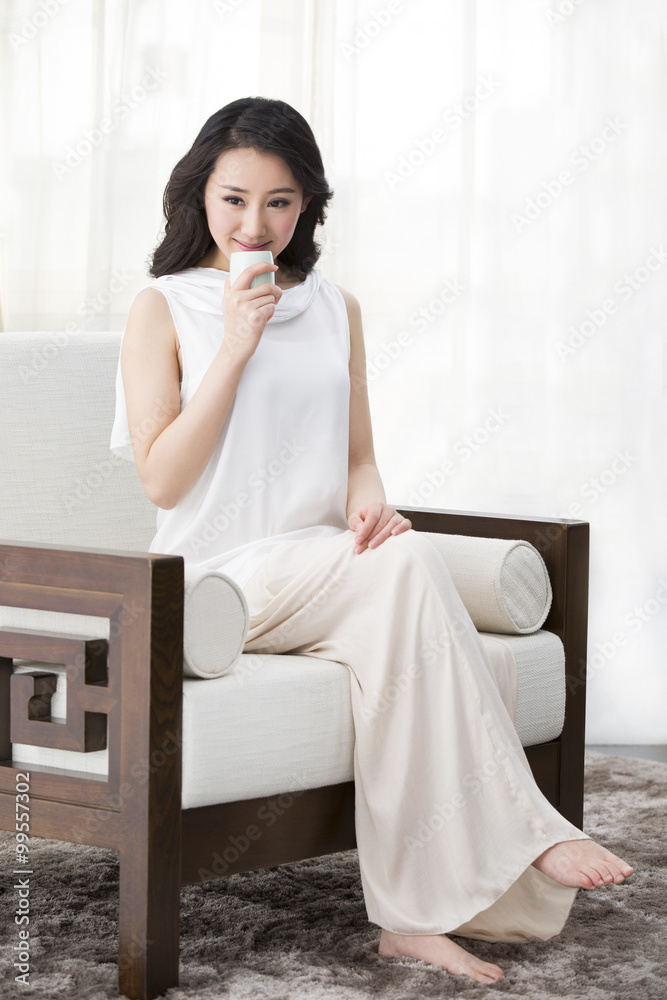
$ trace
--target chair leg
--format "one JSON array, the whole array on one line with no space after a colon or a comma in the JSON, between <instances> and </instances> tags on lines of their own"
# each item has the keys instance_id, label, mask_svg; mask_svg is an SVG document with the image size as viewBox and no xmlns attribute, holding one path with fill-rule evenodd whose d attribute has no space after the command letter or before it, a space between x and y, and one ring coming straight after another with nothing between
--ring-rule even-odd
<instances>
[{"instance_id":1,"label":"chair leg","mask_svg":"<svg viewBox=\"0 0 667 1000\"><path fill-rule=\"evenodd\" d=\"M144 628L134 637L129 626L123 626L123 731L115 734L122 748L118 777L124 830L120 845L119 960L119 991L132 1000L153 1000L179 984L179 926L181 871L181 754L183 618L183 563L172 558L163 563L153 561L137 588L145 616L136 619ZM148 663L146 659L146 639L150 639ZM149 617L150 631L145 628Z\"/></svg>"},{"instance_id":2,"label":"chair leg","mask_svg":"<svg viewBox=\"0 0 667 1000\"><path fill-rule=\"evenodd\" d=\"M128 845L120 853L119 920L119 992L132 1000L152 1000L163 995L169 989L179 985L179 941L180 871L167 858L165 864L155 853L151 859L135 845Z\"/></svg>"}]
</instances>

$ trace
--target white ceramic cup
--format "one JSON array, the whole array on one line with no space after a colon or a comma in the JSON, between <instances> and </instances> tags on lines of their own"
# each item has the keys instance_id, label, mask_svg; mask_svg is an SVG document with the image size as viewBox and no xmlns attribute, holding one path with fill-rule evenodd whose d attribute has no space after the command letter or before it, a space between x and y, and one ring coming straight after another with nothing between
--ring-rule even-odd
<instances>
[{"instance_id":1,"label":"white ceramic cup","mask_svg":"<svg viewBox=\"0 0 667 1000\"><path fill-rule=\"evenodd\" d=\"M244 251L231 253L230 258L230 280L233 284L242 272L246 268L252 264L263 262L274 263L271 251L265 250L261 251ZM250 289L261 283L271 283L275 284L275 272L262 273L254 278L250 285Z\"/></svg>"}]
</instances>

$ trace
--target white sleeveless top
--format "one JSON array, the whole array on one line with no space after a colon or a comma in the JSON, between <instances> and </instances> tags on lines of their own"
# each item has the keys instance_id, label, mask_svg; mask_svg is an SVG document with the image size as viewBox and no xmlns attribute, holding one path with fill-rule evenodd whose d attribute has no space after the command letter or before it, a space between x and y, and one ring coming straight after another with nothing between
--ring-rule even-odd
<instances>
[{"instance_id":1,"label":"white sleeveless top","mask_svg":"<svg viewBox=\"0 0 667 1000\"><path fill-rule=\"evenodd\" d=\"M299 285L286 289L267 323L258 346L244 369L229 413L212 456L197 482L172 510L157 509L157 532L150 546L150 552L182 555L187 566L220 570L243 586L278 542L334 535L350 528L346 518L349 433L349 375L350 339L347 312L342 293L316 268ZM193 267L152 282L167 298L181 347L183 371L181 410L188 404L224 338L224 320L220 301L229 272L207 267ZM116 385L116 411L110 444L111 450L133 461L131 444L119 358Z\"/></svg>"}]
</instances>

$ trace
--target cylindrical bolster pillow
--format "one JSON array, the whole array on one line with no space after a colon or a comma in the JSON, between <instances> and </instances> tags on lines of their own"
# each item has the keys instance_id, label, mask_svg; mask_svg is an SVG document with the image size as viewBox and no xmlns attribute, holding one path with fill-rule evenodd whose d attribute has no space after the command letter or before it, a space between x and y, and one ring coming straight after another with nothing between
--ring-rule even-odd
<instances>
[{"instance_id":1,"label":"cylindrical bolster pillow","mask_svg":"<svg viewBox=\"0 0 667 1000\"><path fill-rule=\"evenodd\" d=\"M203 571L185 566L184 631L184 672L186 676L210 679L222 676L232 670L242 654L249 623L248 607L244 592L237 583L219 571Z\"/></svg>"},{"instance_id":2,"label":"cylindrical bolster pillow","mask_svg":"<svg viewBox=\"0 0 667 1000\"><path fill-rule=\"evenodd\" d=\"M537 631L546 619L552 602L552 589L545 563L537 549L526 541L494 539L423 532L440 554L446 564L465 607L478 631L514 634L525 634Z\"/></svg>"}]
</instances>

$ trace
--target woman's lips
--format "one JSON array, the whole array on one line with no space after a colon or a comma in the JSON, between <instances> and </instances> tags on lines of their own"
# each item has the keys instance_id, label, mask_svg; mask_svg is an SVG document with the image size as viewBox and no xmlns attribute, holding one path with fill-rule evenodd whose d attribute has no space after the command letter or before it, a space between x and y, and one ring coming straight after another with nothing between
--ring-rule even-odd
<instances>
[{"instance_id":1,"label":"woman's lips","mask_svg":"<svg viewBox=\"0 0 667 1000\"><path fill-rule=\"evenodd\" d=\"M235 240L240 247L244 250L250 251L263 249L269 245L270 241L262 244L254 245L248 245L241 242L242 241Z\"/></svg>"}]
</instances>

